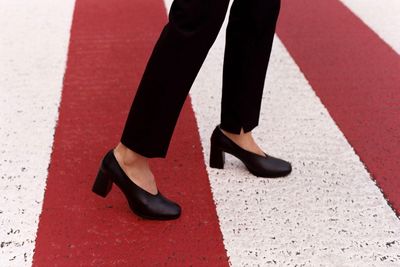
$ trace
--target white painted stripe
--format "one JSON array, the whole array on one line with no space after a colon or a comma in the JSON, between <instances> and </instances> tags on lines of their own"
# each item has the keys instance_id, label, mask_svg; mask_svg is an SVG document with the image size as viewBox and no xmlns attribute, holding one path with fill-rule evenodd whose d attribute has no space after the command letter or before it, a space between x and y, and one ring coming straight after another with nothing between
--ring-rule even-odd
<instances>
[{"instance_id":1,"label":"white painted stripe","mask_svg":"<svg viewBox=\"0 0 400 267\"><path fill-rule=\"evenodd\" d=\"M18 0L9 1L1 0L0 7L0 162L0 266L31 266L38 221L38 217L42 209L43 197L53 140L53 136L57 118L68 46L74 1L32 0L28 1Z\"/></svg>"},{"instance_id":2,"label":"white painted stripe","mask_svg":"<svg viewBox=\"0 0 400 267\"><path fill-rule=\"evenodd\" d=\"M388 44L400 55L400 0L378 0L380 1L372 0L341 0L344 4L366 24L372 29Z\"/></svg>"},{"instance_id":3,"label":"white painted stripe","mask_svg":"<svg viewBox=\"0 0 400 267\"><path fill-rule=\"evenodd\" d=\"M210 169L208 165L210 146L209 139L212 131L219 122L224 42L227 17L224 25L205 62L190 92L203 146L205 159L225 245L232 266L265 266L269 265L308 266L391 266L400 264L400 222L373 181L356 154L336 125L278 38L275 41L264 92L260 123L252 133L267 153L287 159L293 163L293 173L288 177L275 180L255 177L249 174L242 163L227 153L225 170ZM171 2L167 0L166 5L168 10Z\"/></svg>"}]
</instances>

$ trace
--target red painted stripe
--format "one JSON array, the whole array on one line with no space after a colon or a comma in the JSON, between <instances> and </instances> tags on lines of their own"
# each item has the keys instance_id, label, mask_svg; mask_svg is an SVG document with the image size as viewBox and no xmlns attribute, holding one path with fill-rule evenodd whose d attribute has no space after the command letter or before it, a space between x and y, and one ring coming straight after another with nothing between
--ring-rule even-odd
<instances>
[{"instance_id":1,"label":"red painted stripe","mask_svg":"<svg viewBox=\"0 0 400 267\"><path fill-rule=\"evenodd\" d=\"M62 99L42 212L40 219L33 265L38 266L102 266L142 266L164 265L173 266L228 266L228 259L224 247L209 183L194 115L188 98L181 113L166 159L153 159L150 163L157 179L158 188L168 196L182 205L182 217L173 221L150 221L139 218L130 211L127 203L118 187L114 187L105 200L90 191L103 154L118 142L136 88L154 44L167 20L165 9L162 0L118 0L112 1L78 0L75 8Z\"/></svg>"},{"instance_id":2,"label":"red painted stripe","mask_svg":"<svg viewBox=\"0 0 400 267\"><path fill-rule=\"evenodd\" d=\"M400 182L399 178L400 168L400 59L398 54L383 41L356 16L352 13L338 0L283 0L278 26L278 34L290 53L305 75L307 79L363 162L395 210L400 214Z\"/></svg>"}]
</instances>

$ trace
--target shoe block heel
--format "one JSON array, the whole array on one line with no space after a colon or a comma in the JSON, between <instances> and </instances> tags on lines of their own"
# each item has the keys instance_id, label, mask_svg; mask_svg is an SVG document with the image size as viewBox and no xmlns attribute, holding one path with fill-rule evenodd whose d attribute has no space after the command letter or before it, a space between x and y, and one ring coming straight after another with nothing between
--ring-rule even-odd
<instances>
[{"instance_id":1,"label":"shoe block heel","mask_svg":"<svg viewBox=\"0 0 400 267\"><path fill-rule=\"evenodd\" d=\"M111 178L112 177L109 177L108 173L101 168L100 168L97 175L94 183L92 188L92 192L93 192L99 195L99 196L106 197L110 191L111 191L113 182Z\"/></svg>"},{"instance_id":2,"label":"shoe block heel","mask_svg":"<svg viewBox=\"0 0 400 267\"><path fill-rule=\"evenodd\" d=\"M225 158L225 153L223 150L212 144L211 143L210 156L210 162L209 160L210 167L215 168L222 169L224 168Z\"/></svg>"}]
</instances>

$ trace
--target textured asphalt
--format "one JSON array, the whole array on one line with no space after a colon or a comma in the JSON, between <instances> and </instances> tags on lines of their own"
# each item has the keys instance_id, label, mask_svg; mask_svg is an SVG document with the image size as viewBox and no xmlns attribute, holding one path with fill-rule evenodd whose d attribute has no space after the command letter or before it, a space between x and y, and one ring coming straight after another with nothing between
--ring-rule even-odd
<instances>
[{"instance_id":1,"label":"textured asphalt","mask_svg":"<svg viewBox=\"0 0 400 267\"><path fill-rule=\"evenodd\" d=\"M0 266L303 266L400 266L400 236L398 171L400 100L399 19L400 5L396 0L366 1L347 0L307 1L282 0L282 8L265 86L259 126L254 131L255 138L267 153L290 160L294 166L292 175L281 179L264 179L251 176L239 160L227 153L225 170L210 169L208 165L210 133L219 121L223 53L226 22L202 67L181 113L167 158L150 161L160 190L183 205L182 217L176 221L160 222L143 220L132 214L121 192L115 186L107 198L102 199L90 191L102 155L117 143L130 105L150 52L166 19L171 0L119 0L112 3L84 0L56 2L48 0L0 2L0 142Z\"/></svg>"}]
</instances>

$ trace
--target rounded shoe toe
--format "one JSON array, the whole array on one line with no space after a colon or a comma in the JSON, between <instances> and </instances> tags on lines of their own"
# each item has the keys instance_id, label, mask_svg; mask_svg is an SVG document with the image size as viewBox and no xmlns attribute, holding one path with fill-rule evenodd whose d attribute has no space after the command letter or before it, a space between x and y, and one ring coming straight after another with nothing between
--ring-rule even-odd
<instances>
[{"instance_id":1,"label":"rounded shoe toe","mask_svg":"<svg viewBox=\"0 0 400 267\"><path fill-rule=\"evenodd\" d=\"M162 203L159 204L157 210L158 216L163 219L175 219L179 217L181 213L182 208L181 207L179 204L167 198L160 193L161 198L163 199Z\"/></svg>"},{"instance_id":2,"label":"rounded shoe toe","mask_svg":"<svg viewBox=\"0 0 400 267\"><path fill-rule=\"evenodd\" d=\"M272 164L274 167L274 173L275 173L277 177L284 176L285 176L291 173L292 169L291 163L287 161L275 157L269 156L268 157L271 162L272 160Z\"/></svg>"},{"instance_id":3,"label":"rounded shoe toe","mask_svg":"<svg viewBox=\"0 0 400 267\"><path fill-rule=\"evenodd\" d=\"M165 207L162 213L162 215L159 215L164 219L175 219L179 217L180 217L181 213L181 208L179 204L175 203L171 203L167 206L169 207Z\"/></svg>"}]
</instances>

